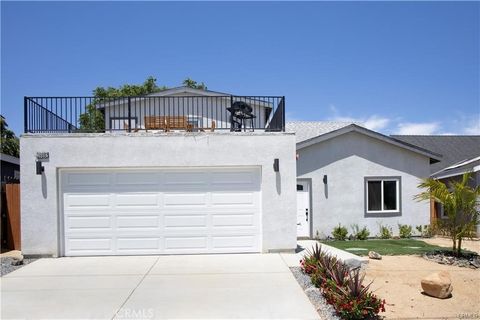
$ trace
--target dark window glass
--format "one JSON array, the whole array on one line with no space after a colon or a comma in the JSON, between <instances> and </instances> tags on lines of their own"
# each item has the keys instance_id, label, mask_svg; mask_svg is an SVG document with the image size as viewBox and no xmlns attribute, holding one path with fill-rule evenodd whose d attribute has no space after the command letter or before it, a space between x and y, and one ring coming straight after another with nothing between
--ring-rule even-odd
<instances>
[{"instance_id":1,"label":"dark window glass","mask_svg":"<svg viewBox=\"0 0 480 320\"><path fill-rule=\"evenodd\" d=\"M397 210L397 189L396 191L397 186L396 181L384 181L384 210Z\"/></svg>"},{"instance_id":2,"label":"dark window glass","mask_svg":"<svg viewBox=\"0 0 480 320\"><path fill-rule=\"evenodd\" d=\"M297 191L303 191L304 190L303 185L298 185L297 183Z\"/></svg>"},{"instance_id":3,"label":"dark window glass","mask_svg":"<svg viewBox=\"0 0 480 320\"><path fill-rule=\"evenodd\" d=\"M371 211L377 211L382 210L381 205L381 181L367 181L368 195L368 210Z\"/></svg>"}]
</instances>

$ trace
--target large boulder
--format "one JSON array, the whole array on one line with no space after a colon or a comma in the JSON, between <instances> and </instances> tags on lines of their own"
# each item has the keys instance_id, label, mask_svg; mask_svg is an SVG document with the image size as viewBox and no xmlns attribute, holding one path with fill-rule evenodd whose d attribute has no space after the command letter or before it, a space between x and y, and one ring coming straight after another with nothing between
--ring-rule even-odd
<instances>
[{"instance_id":1,"label":"large boulder","mask_svg":"<svg viewBox=\"0 0 480 320\"><path fill-rule=\"evenodd\" d=\"M424 293L430 296L438 298L443 299L450 297L453 289L451 282L450 274L446 271L439 271L441 272L436 272L429 275L425 277L421 280L421 285Z\"/></svg>"}]
</instances>

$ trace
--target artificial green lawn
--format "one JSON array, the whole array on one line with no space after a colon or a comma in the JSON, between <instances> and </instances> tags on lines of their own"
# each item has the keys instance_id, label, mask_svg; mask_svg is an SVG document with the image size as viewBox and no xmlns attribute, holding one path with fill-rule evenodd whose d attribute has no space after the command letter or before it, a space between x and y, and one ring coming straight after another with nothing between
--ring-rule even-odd
<instances>
[{"instance_id":1,"label":"artificial green lawn","mask_svg":"<svg viewBox=\"0 0 480 320\"><path fill-rule=\"evenodd\" d=\"M330 241L321 241L330 246L350 252L357 255L363 256L368 255L368 251L372 250L382 255L400 255L423 254L423 253L435 250L449 250L447 248L428 244L421 240L407 239L390 239L386 240L380 239L373 239L369 240L336 241L338 240ZM367 250L346 250L350 248L362 248Z\"/></svg>"}]
</instances>

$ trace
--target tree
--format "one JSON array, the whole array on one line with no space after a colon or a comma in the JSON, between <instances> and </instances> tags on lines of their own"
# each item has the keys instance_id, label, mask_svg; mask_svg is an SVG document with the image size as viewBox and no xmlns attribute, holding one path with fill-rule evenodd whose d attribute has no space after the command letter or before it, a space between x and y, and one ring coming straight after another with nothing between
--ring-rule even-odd
<instances>
[{"instance_id":1,"label":"tree","mask_svg":"<svg viewBox=\"0 0 480 320\"><path fill-rule=\"evenodd\" d=\"M439 227L445 230L450 235L452 242L452 250L457 256L461 254L462 239L472 233L474 229L479 222L479 215L478 208L480 193L480 186L474 188L469 186L469 183L472 179L472 173L465 173L462 177L461 181L451 181L448 186L441 181L430 178L424 179L419 185L419 187L427 190L414 197L418 200L426 200L430 201L432 199L439 203L444 207L444 211L447 217L444 221L441 221Z\"/></svg>"},{"instance_id":2,"label":"tree","mask_svg":"<svg viewBox=\"0 0 480 320\"><path fill-rule=\"evenodd\" d=\"M206 90L207 90L207 87L204 82L198 83L198 82L193 80L190 78L186 78L183 82L182 84L187 87L195 89Z\"/></svg>"},{"instance_id":3,"label":"tree","mask_svg":"<svg viewBox=\"0 0 480 320\"><path fill-rule=\"evenodd\" d=\"M95 104L90 104L86 106L85 113L82 113L79 117L80 131L91 132L104 132L105 126L104 114L97 108Z\"/></svg>"},{"instance_id":4,"label":"tree","mask_svg":"<svg viewBox=\"0 0 480 320\"><path fill-rule=\"evenodd\" d=\"M130 84L126 84L121 86L117 88L111 87L103 88L105 87L98 87L93 90L93 93L96 98L112 98L134 96L140 96L147 95L153 93L162 91L168 89L166 86L157 87L156 81L157 81L154 77L150 76L140 85Z\"/></svg>"},{"instance_id":5,"label":"tree","mask_svg":"<svg viewBox=\"0 0 480 320\"><path fill-rule=\"evenodd\" d=\"M15 133L8 128L8 125L3 115L0 115L0 129L1 151L2 153L16 157L19 157L20 152L19 147L19 141L18 137L16 137Z\"/></svg>"},{"instance_id":6,"label":"tree","mask_svg":"<svg viewBox=\"0 0 480 320\"><path fill-rule=\"evenodd\" d=\"M95 132L103 132L105 129L105 121L103 112L97 108L98 104L107 99L134 96L139 96L146 95L168 89L164 86L160 87L156 85L156 79L150 75L141 85L134 85L126 84L117 88L111 87L107 87L107 88L99 86L93 90L94 99L92 104L87 105L84 113L79 116L80 131Z\"/></svg>"}]
</instances>

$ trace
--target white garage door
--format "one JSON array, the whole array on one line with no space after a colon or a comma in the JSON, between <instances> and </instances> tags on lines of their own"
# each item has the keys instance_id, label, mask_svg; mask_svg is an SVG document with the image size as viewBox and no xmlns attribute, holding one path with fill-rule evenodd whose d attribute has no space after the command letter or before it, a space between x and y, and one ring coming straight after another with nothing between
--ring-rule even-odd
<instances>
[{"instance_id":1,"label":"white garage door","mask_svg":"<svg viewBox=\"0 0 480 320\"><path fill-rule=\"evenodd\" d=\"M187 169L125 170L121 169L103 170L70 170L61 172L63 208L64 252L66 256L97 255L166 254L256 252L261 251L261 239L260 168L208 168L206 169Z\"/></svg>"}]
</instances>

